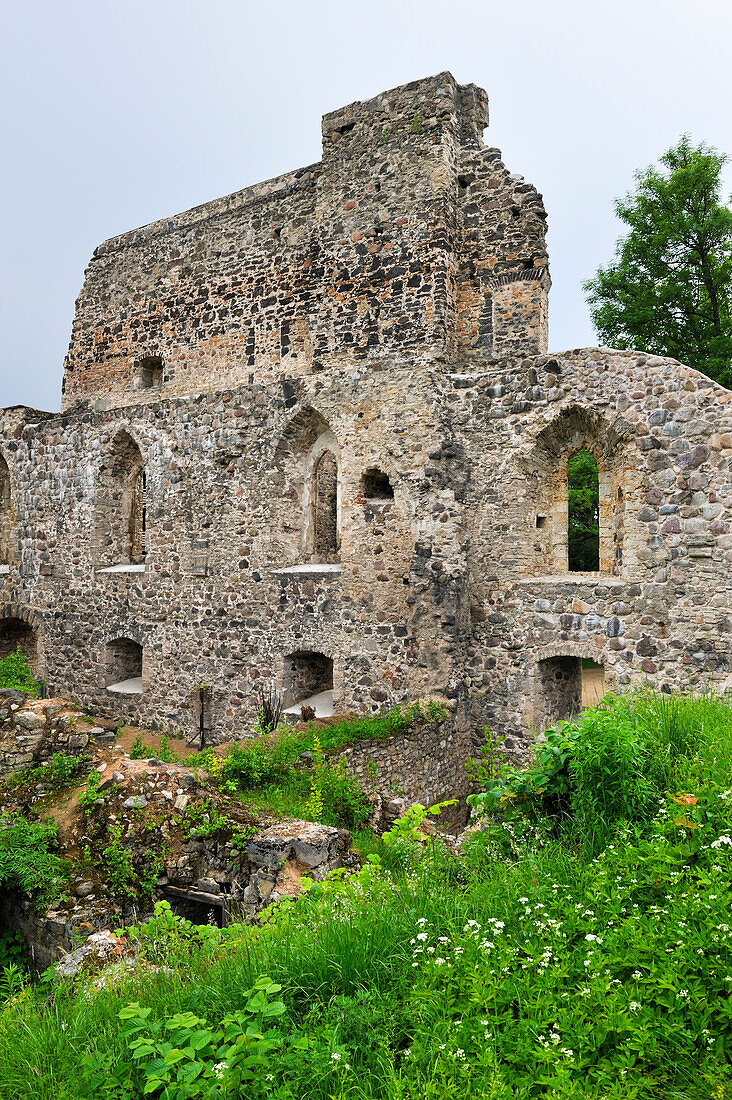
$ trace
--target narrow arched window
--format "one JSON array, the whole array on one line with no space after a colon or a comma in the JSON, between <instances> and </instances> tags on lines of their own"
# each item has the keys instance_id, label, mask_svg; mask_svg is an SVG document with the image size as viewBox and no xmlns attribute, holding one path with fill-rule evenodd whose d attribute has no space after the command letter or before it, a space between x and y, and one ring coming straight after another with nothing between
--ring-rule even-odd
<instances>
[{"instance_id":1,"label":"narrow arched window","mask_svg":"<svg viewBox=\"0 0 732 1100\"><path fill-rule=\"evenodd\" d=\"M11 552L13 528L11 485L9 469L4 459L0 455L0 565L9 565L11 558Z\"/></svg>"},{"instance_id":2,"label":"narrow arched window","mask_svg":"<svg viewBox=\"0 0 732 1100\"><path fill-rule=\"evenodd\" d=\"M567 537L568 571L598 571L600 567L599 508L599 468L596 460L588 449L580 449L569 457L567 469L568 516Z\"/></svg>"},{"instance_id":3,"label":"narrow arched window","mask_svg":"<svg viewBox=\"0 0 732 1100\"><path fill-rule=\"evenodd\" d=\"M134 475L131 496L129 522L130 561L134 564L138 564L144 561L145 551L146 505L145 497L146 489L146 476L144 468L139 468Z\"/></svg>"},{"instance_id":4,"label":"narrow arched window","mask_svg":"<svg viewBox=\"0 0 732 1100\"><path fill-rule=\"evenodd\" d=\"M126 564L141 565L145 559L147 530L146 515L146 477L143 457L137 444L124 430L116 437L100 471L95 500L95 555L98 566L112 566Z\"/></svg>"},{"instance_id":5,"label":"narrow arched window","mask_svg":"<svg viewBox=\"0 0 732 1100\"><path fill-rule=\"evenodd\" d=\"M313 469L313 550L316 557L322 561L332 560L338 553L338 470L336 456L327 449L320 455Z\"/></svg>"}]
</instances>

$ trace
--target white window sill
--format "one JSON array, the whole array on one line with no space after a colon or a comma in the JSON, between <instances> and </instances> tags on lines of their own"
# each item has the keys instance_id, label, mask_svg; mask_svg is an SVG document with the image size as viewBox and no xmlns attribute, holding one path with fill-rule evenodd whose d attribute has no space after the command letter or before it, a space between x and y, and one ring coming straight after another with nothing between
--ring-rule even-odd
<instances>
[{"instance_id":1,"label":"white window sill","mask_svg":"<svg viewBox=\"0 0 732 1100\"><path fill-rule=\"evenodd\" d=\"M342 568L340 564L327 564L307 563L284 568L272 570L273 574L286 575L312 575L337 574L342 572Z\"/></svg>"},{"instance_id":2,"label":"white window sill","mask_svg":"<svg viewBox=\"0 0 732 1100\"><path fill-rule=\"evenodd\" d=\"M107 687L107 691L114 693L125 694L129 695L133 694L137 694L141 695L143 690L142 683L142 676L127 679Z\"/></svg>"},{"instance_id":3,"label":"white window sill","mask_svg":"<svg viewBox=\"0 0 732 1100\"><path fill-rule=\"evenodd\" d=\"M143 573L145 570L145 564L131 564L127 563L100 568L96 568L96 573L101 574L134 573Z\"/></svg>"}]
</instances>

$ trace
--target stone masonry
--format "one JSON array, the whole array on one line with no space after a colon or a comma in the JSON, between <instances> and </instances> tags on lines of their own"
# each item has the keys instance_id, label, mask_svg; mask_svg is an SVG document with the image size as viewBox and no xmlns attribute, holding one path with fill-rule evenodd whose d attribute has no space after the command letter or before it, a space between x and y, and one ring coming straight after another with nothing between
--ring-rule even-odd
<instances>
[{"instance_id":1,"label":"stone masonry","mask_svg":"<svg viewBox=\"0 0 732 1100\"><path fill-rule=\"evenodd\" d=\"M467 756L470 735L487 723L514 748L577 705L583 658L599 663L611 688L644 680L665 688L731 684L730 625L732 393L674 360L602 348L548 355L546 217L540 194L481 141L488 116L486 93L443 73L325 115L321 162L107 241L93 254L76 309L59 414L9 407L0 418L0 652L22 644L51 688L100 714L192 734L202 725L217 739L247 735L259 685L275 685L294 704L303 693L333 690L336 711L374 710L403 699L434 696L447 700L455 733L444 751ZM594 453L600 470L600 561L593 573L570 573L567 562L567 458L582 446Z\"/></svg>"}]
</instances>

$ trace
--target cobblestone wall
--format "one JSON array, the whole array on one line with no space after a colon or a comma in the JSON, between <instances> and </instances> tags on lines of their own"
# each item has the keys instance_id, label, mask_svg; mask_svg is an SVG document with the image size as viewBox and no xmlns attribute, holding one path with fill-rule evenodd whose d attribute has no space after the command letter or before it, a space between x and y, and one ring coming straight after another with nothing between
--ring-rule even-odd
<instances>
[{"instance_id":1,"label":"cobblestone wall","mask_svg":"<svg viewBox=\"0 0 732 1100\"><path fill-rule=\"evenodd\" d=\"M211 687L206 720L215 738L247 736L260 683L284 687L290 655L310 652L332 661L335 709L367 710L405 699L438 695L450 700L456 732L443 751L464 754L462 737L488 723L520 751L531 727L562 714L576 696L577 661L595 659L613 688L644 680L665 687L730 684L731 394L675 360L598 348L546 355L548 275L542 197L480 140L488 116L485 92L441 74L333 112L323 120L323 160L313 166L104 243L92 259L78 304L66 369L63 413L9 408L0 421L0 447L10 475L13 532L0 574L0 640L19 620L33 631L38 667L51 686L106 715L191 733L197 729L199 685ZM581 446L596 455L600 480L600 570L587 575L567 571L566 461ZM109 692L109 654L124 641L143 647L141 693ZM317 465L329 452L328 547L319 553ZM110 558L117 503L136 500L135 535ZM394 495L378 501L364 495L374 469ZM545 674L554 660L566 675L550 682ZM113 473L120 455L128 457L122 482ZM131 481L138 451L146 478Z\"/></svg>"}]
</instances>

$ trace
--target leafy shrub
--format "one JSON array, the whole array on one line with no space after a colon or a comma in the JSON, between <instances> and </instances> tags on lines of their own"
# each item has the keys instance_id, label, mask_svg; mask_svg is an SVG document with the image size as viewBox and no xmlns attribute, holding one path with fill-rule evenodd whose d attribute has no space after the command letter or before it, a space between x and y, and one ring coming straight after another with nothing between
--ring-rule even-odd
<instances>
[{"instance_id":1,"label":"leafy shrub","mask_svg":"<svg viewBox=\"0 0 732 1100\"><path fill-rule=\"evenodd\" d=\"M366 823L371 811L370 802L361 789L356 776L348 770L344 759L340 758L334 766L323 767L320 777L320 787L324 817L345 828L357 828Z\"/></svg>"},{"instance_id":2,"label":"leafy shrub","mask_svg":"<svg viewBox=\"0 0 732 1100\"><path fill-rule=\"evenodd\" d=\"M87 778L86 788L81 792L78 798L78 804L85 814L90 813L100 802L99 786L101 781L101 775L94 769Z\"/></svg>"},{"instance_id":3,"label":"leafy shrub","mask_svg":"<svg viewBox=\"0 0 732 1100\"><path fill-rule=\"evenodd\" d=\"M68 866L51 849L57 840L57 827L55 822L32 822L19 815L0 815L0 887L6 890L14 890L33 895L39 906L49 905L63 896L68 876Z\"/></svg>"},{"instance_id":4,"label":"leafy shrub","mask_svg":"<svg viewBox=\"0 0 732 1100\"><path fill-rule=\"evenodd\" d=\"M61 789L67 785L81 773L88 765L90 759L89 755L76 756L65 753L54 753L48 761L32 769L27 773L27 777L38 783L55 790Z\"/></svg>"},{"instance_id":5,"label":"leafy shrub","mask_svg":"<svg viewBox=\"0 0 732 1100\"><path fill-rule=\"evenodd\" d=\"M153 747L143 741L141 734L137 734L133 740L130 747L129 754L132 759L147 759L155 756L155 751ZM119 737L119 728L118 735Z\"/></svg>"},{"instance_id":6,"label":"leafy shrub","mask_svg":"<svg viewBox=\"0 0 732 1100\"><path fill-rule=\"evenodd\" d=\"M40 693L39 682L34 676L26 658L19 648L15 652L9 654L0 660L0 689L11 689L21 691L31 697L38 697Z\"/></svg>"},{"instance_id":7,"label":"leafy shrub","mask_svg":"<svg viewBox=\"0 0 732 1100\"><path fill-rule=\"evenodd\" d=\"M30 961L27 945L21 933L17 931L0 932L0 971L12 965L23 970L28 968Z\"/></svg>"},{"instance_id":8,"label":"leafy shrub","mask_svg":"<svg viewBox=\"0 0 732 1100\"><path fill-rule=\"evenodd\" d=\"M152 1009L136 1003L129 1004L119 1012L125 1052L119 1060L90 1055L83 1057L82 1068L91 1094L122 1098L155 1095L177 1099L245 1095L254 1097L264 1095L261 1086L270 1055L283 1044L279 1031L267 1027L267 1022L285 1013L285 1004L273 999L282 988L264 976L247 992L245 1008L225 1015L218 1025L209 1026L206 1019L189 1012L176 1013L159 1020L150 1020Z\"/></svg>"},{"instance_id":9,"label":"leafy shrub","mask_svg":"<svg viewBox=\"0 0 732 1100\"><path fill-rule=\"evenodd\" d=\"M680 738L670 739L671 725L659 723L652 727L642 718L649 701L632 695L623 698L611 699L599 707L584 712L576 721L548 731L535 747L535 765L526 771L508 770L500 777L486 779L484 792L469 797L469 802L480 810L516 808L532 820L551 819L558 823L568 817L599 841L621 821L644 822L654 817L659 800L671 781L673 763L683 743L685 753L692 740L688 731Z\"/></svg>"},{"instance_id":10,"label":"leafy shrub","mask_svg":"<svg viewBox=\"0 0 732 1100\"><path fill-rule=\"evenodd\" d=\"M150 853L149 858L140 866L136 865L131 849L123 843L123 826L118 824L113 827L108 844L102 851L101 860L97 859L96 865L103 873L111 894L115 897L134 899L148 899L152 893L164 862L164 854Z\"/></svg>"}]
</instances>

